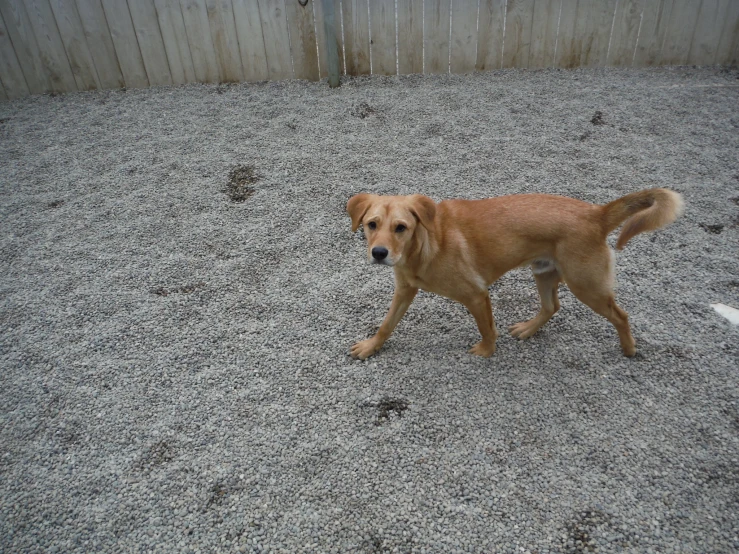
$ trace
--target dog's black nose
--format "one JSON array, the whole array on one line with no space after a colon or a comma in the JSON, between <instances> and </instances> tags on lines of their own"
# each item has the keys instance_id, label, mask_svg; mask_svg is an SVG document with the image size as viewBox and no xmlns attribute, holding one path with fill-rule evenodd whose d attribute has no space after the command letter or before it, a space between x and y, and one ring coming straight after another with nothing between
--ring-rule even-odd
<instances>
[{"instance_id":1,"label":"dog's black nose","mask_svg":"<svg viewBox=\"0 0 739 554\"><path fill-rule=\"evenodd\" d=\"M384 260L387 256L388 255L388 251L386 248L382 247L373 247L371 253L372 251L372 257L376 260L380 261Z\"/></svg>"}]
</instances>

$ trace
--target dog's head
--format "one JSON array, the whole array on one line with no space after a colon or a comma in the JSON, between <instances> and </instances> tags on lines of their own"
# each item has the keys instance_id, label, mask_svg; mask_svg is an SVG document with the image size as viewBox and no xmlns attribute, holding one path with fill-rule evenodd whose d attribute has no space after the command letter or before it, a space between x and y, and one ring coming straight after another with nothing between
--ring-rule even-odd
<instances>
[{"instance_id":1,"label":"dog's head","mask_svg":"<svg viewBox=\"0 0 739 554\"><path fill-rule=\"evenodd\" d=\"M436 210L436 204L428 197L422 195L400 196L382 196L366 194L358 194L349 199L347 206L347 211L351 217L353 233L362 223L368 243L368 257L372 262L392 266L403 262L426 241L429 232L433 227Z\"/></svg>"}]
</instances>

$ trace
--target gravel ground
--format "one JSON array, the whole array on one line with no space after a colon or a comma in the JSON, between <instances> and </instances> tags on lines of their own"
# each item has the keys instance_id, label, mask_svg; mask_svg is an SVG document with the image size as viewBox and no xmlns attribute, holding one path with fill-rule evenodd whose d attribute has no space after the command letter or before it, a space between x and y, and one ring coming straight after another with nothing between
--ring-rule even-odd
<instances>
[{"instance_id":1,"label":"gravel ground","mask_svg":"<svg viewBox=\"0 0 739 554\"><path fill-rule=\"evenodd\" d=\"M737 552L739 541L739 331L708 307L714 301L739 307L739 72L715 69L676 68L651 70L510 71L460 76L355 79L332 91L324 84L298 82L226 86L192 86L35 97L0 106L0 551L15 552L520 552ZM622 358L615 330L562 288L562 310L532 340L518 342L503 332L506 326L535 314L539 302L529 270L514 271L490 288L501 337L492 359L477 359L466 352L479 338L473 319L462 306L422 292L381 353L364 363L348 358L349 346L373 333L389 306L394 282L389 268L368 265L361 231L352 235L344 209L348 196L361 191L475 198L521 192L559 193L598 203L654 185L683 192L687 214L668 229L635 238L617 258L618 301L629 312L639 352L635 359Z\"/></svg>"}]
</instances>

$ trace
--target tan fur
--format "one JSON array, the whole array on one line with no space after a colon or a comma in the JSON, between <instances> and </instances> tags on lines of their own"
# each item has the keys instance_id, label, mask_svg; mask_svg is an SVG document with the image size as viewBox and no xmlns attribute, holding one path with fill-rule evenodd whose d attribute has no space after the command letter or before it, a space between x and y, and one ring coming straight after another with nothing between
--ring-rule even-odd
<instances>
[{"instance_id":1,"label":"tan fur","mask_svg":"<svg viewBox=\"0 0 739 554\"><path fill-rule=\"evenodd\" d=\"M510 270L539 261L534 274L542 304L539 314L532 319L509 327L512 335L524 339L530 337L559 309L557 290L560 282L565 282L578 299L611 322L618 332L623 353L631 357L635 352L635 343L630 331L627 314L615 302L613 291L613 255L606 242L607 235L625 221L618 243L619 250L635 235L660 228L674 221L682 212L682 197L667 189L650 189L627 195L604 206L595 205L566 197L538 194L515 195L481 200L448 200L436 204L426 196L383 196L360 194L352 197L347 205L354 232L363 223L367 238L369 260L375 247L388 249L385 264L394 266L396 288L390 309L378 332L372 337L354 345L350 351L354 357L365 359L380 349L410 305L419 288L463 303L475 318L482 340L471 349L472 353L486 357L494 354L497 335L488 290L489 285Z\"/></svg>"}]
</instances>

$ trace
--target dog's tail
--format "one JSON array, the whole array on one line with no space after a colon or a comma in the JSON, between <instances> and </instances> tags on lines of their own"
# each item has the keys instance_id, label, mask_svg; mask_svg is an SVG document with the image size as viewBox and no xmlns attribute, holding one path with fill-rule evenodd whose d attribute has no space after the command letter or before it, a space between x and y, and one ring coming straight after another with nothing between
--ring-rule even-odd
<instances>
[{"instance_id":1,"label":"dog's tail","mask_svg":"<svg viewBox=\"0 0 739 554\"><path fill-rule=\"evenodd\" d=\"M620 251L631 238L640 233L659 229L673 222L683 213L683 201L681 195L668 189L656 188L632 193L609 203L603 206L604 214L604 227L608 235L625 221L625 224L618 239L616 247Z\"/></svg>"}]
</instances>

